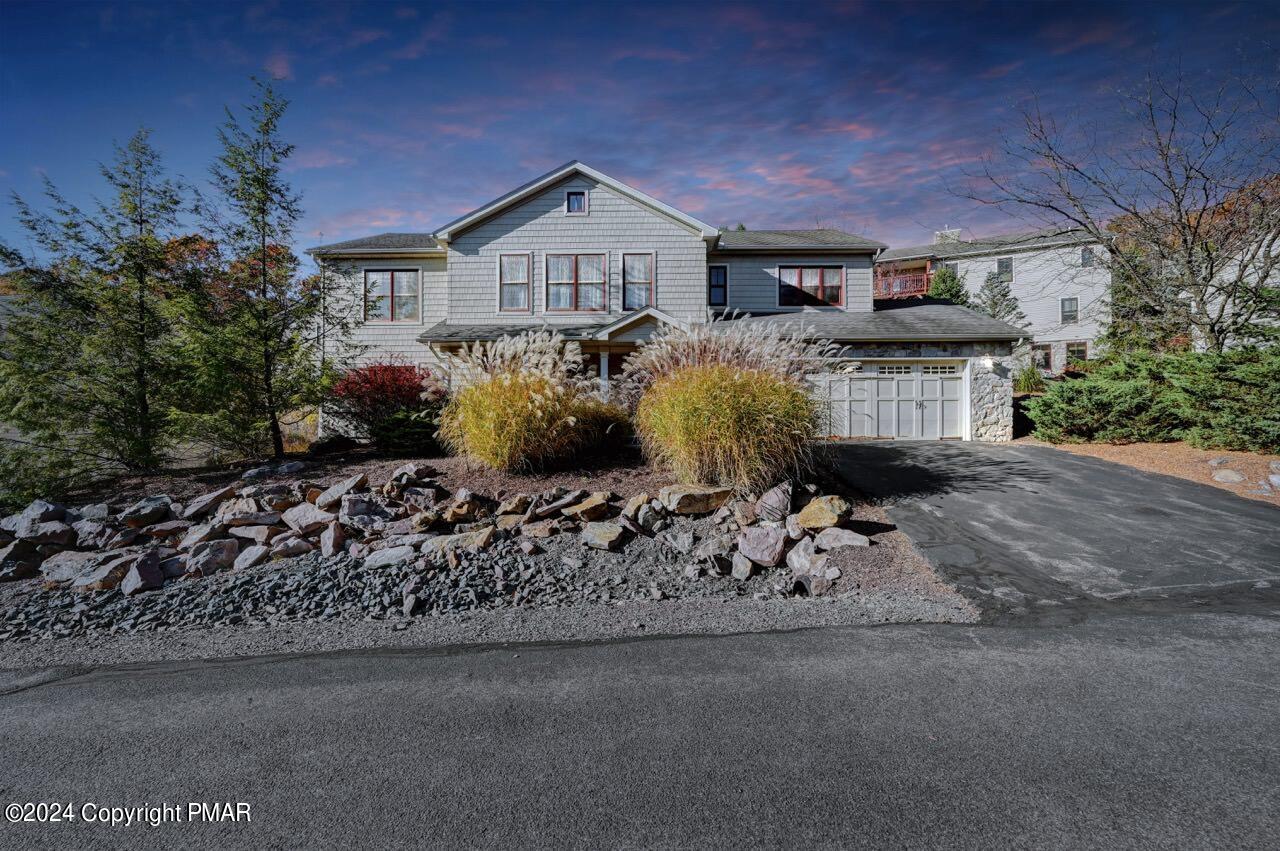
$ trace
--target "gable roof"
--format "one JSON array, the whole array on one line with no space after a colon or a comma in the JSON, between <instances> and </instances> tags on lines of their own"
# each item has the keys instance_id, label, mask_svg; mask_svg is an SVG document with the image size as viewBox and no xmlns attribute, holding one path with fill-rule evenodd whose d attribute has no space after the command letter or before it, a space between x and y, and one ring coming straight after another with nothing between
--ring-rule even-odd
<instances>
[{"instance_id":1,"label":"gable roof","mask_svg":"<svg viewBox=\"0 0 1280 851\"><path fill-rule=\"evenodd\" d=\"M908 300L875 300L873 311L850 312L842 311L809 311L747 316L733 321L756 323L798 324L811 328L818 337L840 342L877 341L909 342L942 341L1011 341L1029 337L1030 332L973 310L944 301L925 298Z\"/></svg>"},{"instance_id":2,"label":"gable roof","mask_svg":"<svg viewBox=\"0 0 1280 851\"><path fill-rule=\"evenodd\" d=\"M434 235L441 243L448 243L459 233L576 174L588 177L622 195L693 230L710 243L719 235L715 228L579 161L574 160L548 172L438 229Z\"/></svg>"},{"instance_id":3,"label":"gable roof","mask_svg":"<svg viewBox=\"0 0 1280 851\"><path fill-rule=\"evenodd\" d=\"M721 232L717 248L725 250L798 249L860 249L871 251L888 248L885 244L860 235L833 229L821 228L817 229L785 230L730 230Z\"/></svg>"},{"instance_id":4,"label":"gable roof","mask_svg":"<svg viewBox=\"0 0 1280 851\"><path fill-rule=\"evenodd\" d=\"M878 262L912 259L948 259L965 256L1053 247L1059 247L1091 243L1096 241L1086 230L1070 228L1057 228L1014 233L926 245L889 249L878 256Z\"/></svg>"},{"instance_id":5,"label":"gable roof","mask_svg":"<svg viewBox=\"0 0 1280 851\"><path fill-rule=\"evenodd\" d=\"M442 253L446 250L433 235L424 233L393 233L390 232L306 249L306 253L314 256L329 255L379 253Z\"/></svg>"}]
</instances>

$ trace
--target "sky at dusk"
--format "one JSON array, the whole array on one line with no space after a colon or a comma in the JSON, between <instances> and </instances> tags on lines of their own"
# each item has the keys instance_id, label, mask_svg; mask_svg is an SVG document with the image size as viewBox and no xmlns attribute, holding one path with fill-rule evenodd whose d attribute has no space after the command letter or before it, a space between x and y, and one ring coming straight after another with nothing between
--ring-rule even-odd
<instances>
[{"instance_id":1,"label":"sky at dusk","mask_svg":"<svg viewBox=\"0 0 1280 851\"><path fill-rule=\"evenodd\" d=\"M934 230L949 225L985 235L1018 225L953 193L1016 122L1017 107L1033 97L1062 121L1108 119L1118 90L1137 84L1147 69L1179 62L1185 71L1274 64L1280 37L1280 3L886 3L553 3L0 2L0 190L36 199L45 173L76 202L102 190L95 166L142 124L151 128L171 170L194 182L206 181L223 107L251 97L250 74L272 79L292 102L283 133L298 146L289 173L307 212L297 235L300 247L386 231L429 231L567 160L579 159L712 224L768 228L841 227L899 246L927 241ZM6 200L0 240L27 248Z\"/></svg>"}]
</instances>

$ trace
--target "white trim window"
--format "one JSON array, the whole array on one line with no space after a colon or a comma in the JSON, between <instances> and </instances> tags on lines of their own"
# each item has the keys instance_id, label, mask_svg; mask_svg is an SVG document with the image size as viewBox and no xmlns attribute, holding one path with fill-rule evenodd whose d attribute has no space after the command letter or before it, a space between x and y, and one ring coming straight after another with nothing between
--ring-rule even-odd
<instances>
[{"instance_id":1,"label":"white trim window","mask_svg":"<svg viewBox=\"0 0 1280 851\"><path fill-rule=\"evenodd\" d=\"M708 307L727 307L728 299L728 281L729 275L728 264L714 264L708 266Z\"/></svg>"},{"instance_id":2,"label":"white trim window","mask_svg":"<svg viewBox=\"0 0 1280 851\"><path fill-rule=\"evenodd\" d=\"M1076 324L1079 319L1079 306L1077 297L1065 297L1060 299L1060 320L1061 324Z\"/></svg>"},{"instance_id":3,"label":"white trim window","mask_svg":"<svg viewBox=\"0 0 1280 851\"><path fill-rule=\"evenodd\" d=\"M553 313L584 312L607 312L607 255L603 253L546 253L546 312Z\"/></svg>"},{"instance_id":4,"label":"white trim window","mask_svg":"<svg viewBox=\"0 0 1280 851\"><path fill-rule=\"evenodd\" d=\"M420 322L420 305L419 274L417 269L365 269L364 274L364 321L369 322Z\"/></svg>"},{"instance_id":5,"label":"white trim window","mask_svg":"<svg viewBox=\"0 0 1280 851\"><path fill-rule=\"evenodd\" d=\"M589 212L589 193L585 190L572 189L574 190L566 190L565 194L564 211L566 216L586 216Z\"/></svg>"},{"instance_id":6,"label":"white trim window","mask_svg":"<svg viewBox=\"0 0 1280 851\"><path fill-rule=\"evenodd\" d=\"M638 310L655 305L655 255L651 252L622 254L623 310L628 311Z\"/></svg>"},{"instance_id":7,"label":"white trim window","mask_svg":"<svg viewBox=\"0 0 1280 851\"><path fill-rule=\"evenodd\" d=\"M531 311L531 287L532 255L528 253L504 253L499 255L499 312L514 313L527 313Z\"/></svg>"}]
</instances>

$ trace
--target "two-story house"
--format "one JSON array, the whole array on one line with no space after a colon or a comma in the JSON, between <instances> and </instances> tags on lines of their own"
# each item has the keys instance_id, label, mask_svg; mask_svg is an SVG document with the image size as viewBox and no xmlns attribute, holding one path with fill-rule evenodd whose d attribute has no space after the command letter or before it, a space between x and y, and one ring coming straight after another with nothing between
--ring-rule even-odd
<instances>
[{"instance_id":1,"label":"two-story house","mask_svg":"<svg viewBox=\"0 0 1280 851\"><path fill-rule=\"evenodd\" d=\"M876 298L909 299L924 296L935 273L946 266L955 271L972 296L992 273L1006 280L1027 319L1026 333L1031 342L1031 360L1045 370L1059 372L1072 360L1084 360L1094 355L1097 338L1106 327L1106 305L1111 279L1102 248L1089 234L1078 230L1047 230L963 240L958 230L939 231L931 245L890 249L877 256L874 289Z\"/></svg>"},{"instance_id":2,"label":"two-story house","mask_svg":"<svg viewBox=\"0 0 1280 851\"><path fill-rule=\"evenodd\" d=\"M361 314L356 336L368 359L397 358L450 374L449 354L469 343L550 325L580 344L605 387L629 354L661 324L701 323L723 315L725 322L800 322L842 345L848 368L813 378L815 390L826 406L829 432L836 435L1008 440L1012 432L1011 373L1013 345L1025 332L960 306L873 299L873 265L883 243L833 229L722 231L581 163L572 161L427 234L384 234L313 248L309 253L352 292Z\"/></svg>"}]
</instances>

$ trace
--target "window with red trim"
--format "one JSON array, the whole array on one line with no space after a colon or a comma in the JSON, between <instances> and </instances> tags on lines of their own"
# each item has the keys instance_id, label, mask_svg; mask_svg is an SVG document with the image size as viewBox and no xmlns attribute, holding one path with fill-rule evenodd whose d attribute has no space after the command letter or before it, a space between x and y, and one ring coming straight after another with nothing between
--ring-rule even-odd
<instances>
[{"instance_id":1,"label":"window with red trim","mask_svg":"<svg viewBox=\"0 0 1280 851\"><path fill-rule=\"evenodd\" d=\"M784 306L842 306L844 302L844 279L843 268L838 266L823 266L805 267L794 266L779 268L779 305Z\"/></svg>"},{"instance_id":2,"label":"window with red trim","mask_svg":"<svg viewBox=\"0 0 1280 851\"><path fill-rule=\"evenodd\" d=\"M418 275L417 270L366 270L364 274L365 301L364 318L368 321L418 321L420 317Z\"/></svg>"},{"instance_id":3,"label":"window with red trim","mask_svg":"<svg viewBox=\"0 0 1280 851\"><path fill-rule=\"evenodd\" d=\"M531 268L530 255L526 253L519 254L501 254L499 260L499 310L505 312L528 312L530 308L530 292Z\"/></svg>"},{"instance_id":4,"label":"window with red trim","mask_svg":"<svg viewBox=\"0 0 1280 851\"><path fill-rule=\"evenodd\" d=\"M548 254L546 273L546 311L551 312L602 312L607 309L606 292L606 254Z\"/></svg>"},{"instance_id":5,"label":"window with red trim","mask_svg":"<svg viewBox=\"0 0 1280 851\"><path fill-rule=\"evenodd\" d=\"M623 254L622 262L623 274L623 310L637 310L653 305L654 269L654 255L649 253L639 253L637 254Z\"/></svg>"}]
</instances>

